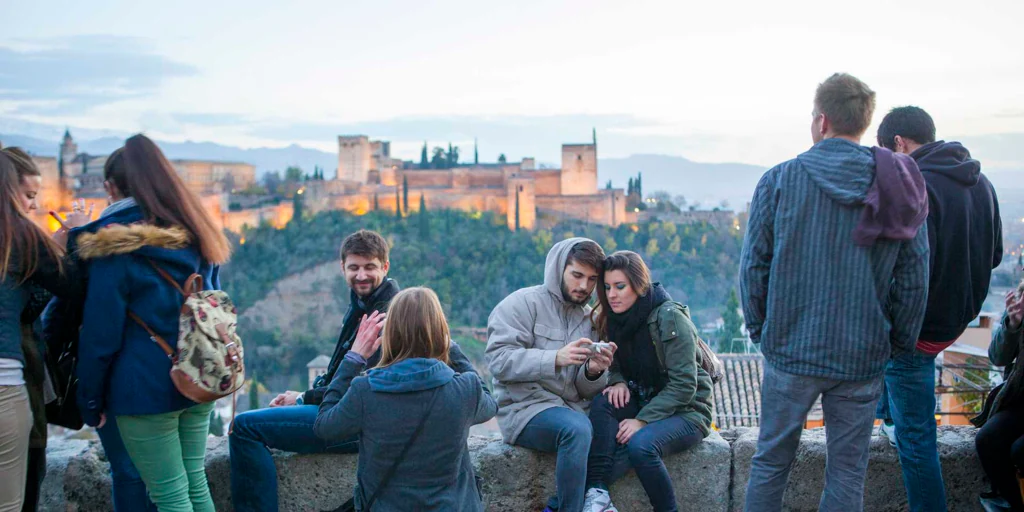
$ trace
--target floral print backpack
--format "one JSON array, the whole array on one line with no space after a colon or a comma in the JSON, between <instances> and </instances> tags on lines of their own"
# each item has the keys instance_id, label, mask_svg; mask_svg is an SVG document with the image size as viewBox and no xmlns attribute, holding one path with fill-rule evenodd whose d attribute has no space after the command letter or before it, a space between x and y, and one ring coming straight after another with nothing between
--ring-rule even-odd
<instances>
[{"instance_id":1,"label":"floral print backpack","mask_svg":"<svg viewBox=\"0 0 1024 512\"><path fill-rule=\"evenodd\" d=\"M237 319L237 310L227 293L219 290L204 291L202 275L192 274L183 287L151 260L150 263L163 278L174 286L184 298L179 320L179 333L176 351L161 337L132 312L128 313L131 318L146 330L172 361L170 376L176 388L186 397L198 403L210 402L231 395L244 384L244 370L242 341L236 333Z\"/></svg>"}]
</instances>

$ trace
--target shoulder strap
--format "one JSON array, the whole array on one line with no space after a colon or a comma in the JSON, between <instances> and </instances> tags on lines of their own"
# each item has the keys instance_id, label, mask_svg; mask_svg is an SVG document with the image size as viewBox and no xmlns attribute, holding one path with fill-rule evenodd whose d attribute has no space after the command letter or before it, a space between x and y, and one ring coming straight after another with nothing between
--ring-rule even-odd
<instances>
[{"instance_id":1,"label":"shoulder strap","mask_svg":"<svg viewBox=\"0 0 1024 512\"><path fill-rule=\"evenodd\" d=\"M365 507L366 512L370 511L378 495L386 486L394 475L398 467L405 457L408 451L415 442L422 431L429 416L432 411L441 387L434 389L430 402L428 403L426 411L413 434L391 466L388 470L381 482L374 491L367 503Z\"/></svg>"},{"instance_id":2,"label":"shoulder strap","mask_svg":"<svg viewBox=\"0 0 1024 512\"><path fill-rule=\"evenodd\" d=\"M148 262L158 273L162 278L173 286L183 297L188 298L190 294L202 290L202 277L197 274L191 275L186 283L185 287L182 287L172 276L159 266L151 259L147 258ZM172 361L175 357L175 352L167 342L147 325L144 321L133 312L129 310L127 313L130 318L146 330L154 342L158 344Z\"/></svg>"}]
</instances>

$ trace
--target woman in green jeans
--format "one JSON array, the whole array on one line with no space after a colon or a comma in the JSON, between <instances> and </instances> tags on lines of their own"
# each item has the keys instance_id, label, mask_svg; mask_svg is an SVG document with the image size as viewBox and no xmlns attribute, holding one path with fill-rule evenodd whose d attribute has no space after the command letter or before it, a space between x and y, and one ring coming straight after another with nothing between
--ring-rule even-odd
<instances>
[{"instance_id":1,"label":"woman in green jeans","mask_svg":"<svg viewBox=\"0 0 1024 512\"><path fill-rule=\"evenodd\" d=\"M192 273L200 274L207 289L219 289L219 265L230 257L230 244L154 143L143 135L135 135L109 158L104 169L106 187L112 204L106 210L117 210L120 223L98 226L88 225L71 233L72 244L88 268L89 279L81 329L78 367L79 387L78 402L87 425L104 426L109 415L115 417L123 442L156 507L162 512L214 511L203 466L212 403L197 404L179 393L170 378L171 361L140 324L129 316L129 311L166 340L177 340L179 316L184 297L160 275L158 268L182 285ZM100 219L111 216L105 210Z\"/></svg>"}]
</instances>

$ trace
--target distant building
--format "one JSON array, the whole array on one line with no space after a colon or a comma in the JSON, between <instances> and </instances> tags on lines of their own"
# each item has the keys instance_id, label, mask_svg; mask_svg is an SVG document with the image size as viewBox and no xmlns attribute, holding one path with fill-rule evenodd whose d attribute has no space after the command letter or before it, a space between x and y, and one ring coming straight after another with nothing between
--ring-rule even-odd
<instances>
[{"instance_id":1,"label":"distant building","mask_svg":"<svg viewBox=\"0 0 1024 512\"><path fill-rule=\"evenodd\" d=\"M622 189L597 189L597 137L590 143L562 145L562 169L538 169L534 158L525 158L519 163L469 163L448 169L420 169L411 162L391 158L389 141L373 141L366 135L338 136L338 172L336 182L317 182L307 186L309 194L304 198L310 211L341 209L361 214L377 208L394 212L400 204L404 210L405 194L409 196L409 210L418 209L421 195L428 208L448 208L469 211L490 211L506 216L508 227L525 229L534 229L539 213L613 226L634 221L635 216L625 211L625 195Z\"/></svg>"},{"instance_id":2,"label":"distant building","mask_svg":"<svg viewBox=\"0 0 1024 512\"><path fill-rule=\"evenodd\" d=\"M317 377L327 372L331 358L326 355L319 355L307 364L309 384L309 388L313 388L313 384Z\"/></svg>"}]
</instances>

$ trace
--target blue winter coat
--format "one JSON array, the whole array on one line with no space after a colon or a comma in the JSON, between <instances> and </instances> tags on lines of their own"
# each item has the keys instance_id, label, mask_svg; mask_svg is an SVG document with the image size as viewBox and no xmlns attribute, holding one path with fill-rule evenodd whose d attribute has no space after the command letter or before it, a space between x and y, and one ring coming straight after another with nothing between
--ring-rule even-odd
<instances>
[{"instance_id":1,"label":"blue winter coat","mask_svg":"<svg viewBox=\"0 0 1024 512\"><path fill-rule=\"evenodd\" d=\"M127 314L133 312L174 348L178 338L178 320L184 297L159 275L153 264L157 265L182 285L193 272L203 276L204 289L219 289L219 267L204 260L184 229L162 228L142 223L142 213L136 206L115 217L123 223L113 227L111 218L98 221L107 225L89 225L76 234L76 256L86 263L88 282L81 329L77 373L79 379L78 398L84 421L90 425L98 425L100 412L115 416L157 414L180 410L196 404L177 391L170 378L171 361L145 330Z\"/></svg>"}]
</instances>

